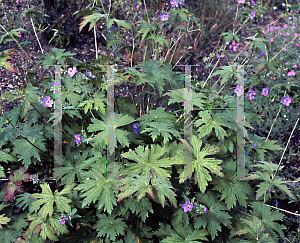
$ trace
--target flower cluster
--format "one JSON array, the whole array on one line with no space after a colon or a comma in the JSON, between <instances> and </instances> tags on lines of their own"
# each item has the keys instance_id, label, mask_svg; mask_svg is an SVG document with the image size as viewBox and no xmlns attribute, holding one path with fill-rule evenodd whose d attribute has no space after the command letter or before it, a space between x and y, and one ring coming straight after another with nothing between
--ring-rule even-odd
<instances>
[{"instance_id":1,"label":"flower cluster","mask_svg":"<svg viewBox=\"0 0 300 243\"><path fill-rule=\"evenodd\" d=\"M61 217L59 220L60 224L65 224L65 220L69 220L69 218L67 217Z\"/></svg>"},{"instance_id":2,"label":"flower cluster","mask_svg":"<svg viewBox=\"0 0 300 243\"><path fill-rule=\"evenodd\" d=\"M196 206L196 212L199 214L206 214L208 210L207 207L203 206L205 205L199 204L200 205Z\"/></svg>"},{"instance_id":3,"label":"flower cluster","mask_svg":"<svg viewBox=\"0 0 300 243\"><path fill-rule=\"evenodd\" d=\"M34 181L33 182L33 184L37 184L40 180L39 181L38 175L34 174L31 174L30 176L30 180Z\"/></svg>"}]
</instances>

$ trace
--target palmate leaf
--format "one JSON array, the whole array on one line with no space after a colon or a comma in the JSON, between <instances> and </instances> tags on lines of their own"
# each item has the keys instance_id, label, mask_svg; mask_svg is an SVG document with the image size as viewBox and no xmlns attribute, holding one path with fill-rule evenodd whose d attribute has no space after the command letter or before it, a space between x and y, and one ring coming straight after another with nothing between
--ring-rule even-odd
<instances>
[{"instance_id":1,"label":"palmate leaf","mask_svg":"<svg viewBox=\"0 0 300 243\"><path fill-rule=\"evenodd\" d=\"M97 25L95 24L100 22L102 18L108 17L108 14L94 13L91 15L89 15L82 18L84 20L80 23L79 34L85 25L86 26L90 21L90 23L89 32L95 25Z\"/></svg>"},{"instance_id":2,"label":"palmate leaf","mask_svg":"<svg viewBox=\"0 0 300 243\"><path fill-rule=\"evenodd\" d=\"M165 108L159 107L158 108L153 110L149 110L149 112L136 119L136 121L139 121L140 123L141 130L145 129L147 125L148 124L152 122L160 123L164 123L166 125L171 126L173 127L176 120L175 116L172 114L166 113L164 109Z\"/></svg>"},{"instance_id":3,"label":"palmate leaf","mask_svg":"<svg viewBox=\"0 0 300 243\"><path fill-rule=\"evenodd\" d=\"M276 238L277 237L275 232L273 231L277 231L280 234L281 238L284 238L284 234L283 230L287 229L284 225L274 222L275 221L281 222L285 214L279 213L279 210L275 210L268 206L258 202L251 202L251 206L253 210L250 211L252 215L256 216L257 218L261 220L263 219L263 223L265 227L265 232L269 233L272 237Z\"/></svg>"},{"instance_id":4,"label":"palmate leaf","mask_svg":"<svg viewBox=\"0 0 300 243\"><path fill-rule=\"evenodd\" d=\"M18 54L14 51L16 50L6 50L0 53L0 67L2 67L2 66L7 70L11 72L18 72L15 69L8 60L10 59L12 60L16 60L14 59L9 55L16 55Z\"/></svg>"},{"instance_id":5,"label":"palmate leaf","mask_svg":"<svg viewBox=\"0 0 300 243\"><path fill-rule=\"evenodd\" d=\"M258 186L259 188L256 193L256 199L258 200L265 192L269 190L270 191L272 187L275 187L282 191L282 192L287 194L290 197L294 199L295 199L291 192L288 188L287 186L288 182L282 180L284 179L280 178L277 178L272 180L271 176L269 173L265 172L257 172L257 173L259 176L260 180L264 180L264 182L261 182Z\"/></svg>"},{"instance_id":6,"label":"palmate leaf","mask_svg":"<svg viewBox=\"0 0 300 243\"><path fill-rule=\"evenodd\" d=\"M196 218L194 226L197 229L201 227L206 228L207 228L212 238L213 241L217 235L217 231L221 231L221 223L226 226L231 226L231 222L230 219L232 218L227 212L223 212L228 209L227 208L224 203L220 202L217 198L216 193L210 191L206 194L195 193L199 202L203 204L208 208L208 212L205 214L203 214Z\"/></svg>"},{"instance_id":7,"label":"palmate leaf","mask_svg":"<svg viewBox=\"0 0 300 243\"><path fill-rule=\"evenodd\" d=\"M197 119L194 124L195 126L199 126L200 127L198 130L199 134L199 138L201 138L211 133L213 128L215 129L216 136L221 139L223 140L225 136L228 136L226 132L221 126L224 126L229 128L233 128L232 124L228 123L228 116L225 117L219 114L213 114L213 118L206 109L205 111L204 111L200 111L198 114L201 119ZM202 126L200 125L205 124Z\"/></svg>"},{"instance_id":8,"label":"palmate leaf","mask_svg":"<svg viewBox=\"0 0 300 243\"><path fill-rule=\"evenodd\" d=\"M29 181L30 177L30 176L27 172L26 174L27 169L23 167L20 167L19 169L13 172L14 173L10 175L7 183L6 184L6 191L5 196L6 194L5 202L6 202L14 198L15 191L16 192L23 192L22 185L22 181L27 182Z\"/></svg>"},{"instance_id":9,"label":"palmate leaf","mask_svg":"<svg viewBox=\"0 0 300 243\"><path fill-rule=\"evenodd\" d=\"M125 198L130 196L135 193L136 197L137 195L137 201L139 201L144 197L146 193L150 195L155 200L152 189L152 185L150 183L150 176L145 176L133 175L135 176L133 177L125 177L125 179L121 180L121 183L123 183L123 186L118 187L117 190L123 191L121 193L117 195L118 199L117 202L119 202Z\"/></svg>"},{"instance_id":10,"label":"palmate leaf","mask_svg":"<svg viewBox=\"0 0 300 243\"><path fill-rule=\"evenodd\" d=\"M177 202L175 196L177 195L170 189L174 189L174 188L169 180L155 175L154 176L151 180L152 187L154 188L156 193L163 208L164 208L165 198L166 196L172 204L176 207L177 207Z\"/></svg>"},{"instance_id":11,"label":"palmate leaf","mask_svg":"<svg viewBox=\"0 0 300 243\"><path fill-rule=\"evenodd\" d=\"M249 186L248 182L241 182L236 179L222 178L215 177L212 183L213 184L214 184L213 190L215 190L221 192L222 196L221 196L220 200L224 200L224 198L228 209L230 209L237 205L237 201L238 201L240 205L244 206L244 207L248 206L246 201L247 197L246 195L250 195L251 191L251 187Z\"/></svg>"},{"instance_id":12,"label":"palmate leaf","mask_svg":"<svg viewBox=\"0 0 300 243\"><path fill-rule=\"evenodd\" d=\"M87 177L87 180L83 181L83 184L78 185L74 190L80 190L85 193L82 194L81 197L85 197L82 204L82 208L88 205L92 202L94 203L98 201L99 208L104 206L104 210L111 214L113 207L113 205L117 205L115 195L116 197L116 190L115 192L116 185L119 181L116 179L107 179L102 175L106 172L93 169L83 174Z\"/></svg>"},{"instance_id":13,"label":"palmate leaf","mask_svg":"<svg viewBox=\"0 0 300 243\"><path fill-rule=\"evenodd\" d=\"M203 240L208 241L208 239L204 236L208 236L208 231L205 229L198 230L197 228L196 230L190 225L187 226L189 227L183 227L182 223L178 223L178 224L173 221L172 220L172 224L174 228L174 230L172 230L170 226L165 224L161 224L161 228L157 231L155 233L156 235L161 236L168 236L162 240L161 243L197 243L200 241L198 240Z\"/></svg>"},{"instance_id":14,"label":"palmate leaf","mask_svg":"<svg viewBox=\"0 0 300 243\"><path fill-rule=\"evenodd\" d=\"M28 228L27 235L30 237L34 236L34 234L39 234L39 238L41 238L44 243L47 238L48 238L53 241L59 241L58 237L56 235L69 233L65 224L60 224L58 216L56 216L52 218L48 218L46 219L41 216L36 214L31 214L33 215L28 215L27 221L32 221Z\"/></svg>"},{"instance_id":15,"label":"palmate leaf","mask_svg":"<svg viewBox=\"0 0 300 243\"><path fill-rule=\"evenodd\" d=\"M16 241L17 237L21 236L21 234L24 228L28 226L28 224L25 219L26 217L26 213L22 213L22 214L15 216L11 220L7 226L4 227L7 229L0 229L0 238L1 242L7 243L11 243Z\"/></svg>"},{"instance_id":16,"label":"palmate leaf","mask_svg":"<svg viewBox=\"0 0 300 243\"><path fill-rule=\"evenodd\" d=\"M161 135L164 139L163 141L164 145L170 140L173 138L172 137L170 134L172 134L177 137L181 136L180 135L180 133L178 131L163 123L152 122L147 124L151 127L149 128L145 128L141 133L151 132L150 133L150 135L154 142L157 137L157 136Z\"/></svg>"},{"instance_id":17,"label":"palmate leaf","mask_svg":"<svg viewBox=\"0 0 300 243\"><path fill-rule=\"evenodd\" d=\"M31 127L27 124L25 124L22 130L18 130L19 135L23 136L24 138L20 138L12 142L15 145L13 149L13 153L15 154L19 154L19 160L22 160L23 165L27 168L31 165L31 158L32 156L39 161L41 161L40 154L38 154L42 151L46 151L44 140L40 131L42 125L38 125Z\"/></svg>"},{"instance_id":18,"label":"palmate leaf","mask_svg":"<svg viewBox=\"0 0 300 243\"><path fill-rule=\"evenodd\" d=\"M141 217L142 221L145 222L148 216L149 211L150 212L153 213L152 204L148 198L147 197L143 197L140 201L138 201L133 197L129 197L125 200L120 202L118 205L119 214L117 215L121 216L121 215L127 220L129 217L129 209L134 213Z\"/></svg>"},{"instance_id":19,"label":"palmate leaf","mask_svg":"<svg viewBox=\"0 0 300 243\"><path fill-rule=\"evenodd\" d=\"M115 114L114 120L115 119L113 130L114 128L115 132L115 138L112 134L107 134L107 126L112 126L112 124L107 124L106 121L102 121L97 119L91 119L91 121L95 124L90 124L87 128L88 132L103 131L96 135L95 135L91 141L91 143L99 143L102 148L106 146L106 137L108 137L108 139L114 139L115 142L114 145L116 148L118 142L122 145L129 147L129 140L125 137L130 133L121 129L116 128L121 127L131 123L135 121L135 119L130 116L121 114Z\"/></svg>"},{"instance_id":20,"label":"palmate leaf","mask_svg":"<svg viewBox=\"0 0 300 243\"><path fill-rule=\"evenodd\" d=\"M107 216L103 214L98 214L99 221L98 219L95 229L96 227L97 233L98 231L97 237L108 236L111 240L115 241L117 233L118 234L125 235L125 227L127 227L127 226L124 221L120 218L115 219L115 217L116 216L112 215Z\"/></svg>"},{"instance_id":21,"label":"palmate leaf","mask_svg":"<svg viewBox=\"0 0 300 243\"><path fill-rule=\"evenodd\" d=\"M194 105L202 109L205 103L205 99L204 101L205 95L202 93L197 93L193 90L191 88L188 92L186 88L181 88L183 89L177 89L166 92L163 96L167 96L166 95L170 96L170 98L168 102L168 105L175 103L180 103L189 102L192 105ZM192 109L191 105L190 107L186 106L186 103L185 103L185 107L186 111L188 111L192 110Z\"/></svg>"},{"instance_id":22,"label":"palmate leaf","mask_svg":"<svg viewBox=\"0 0 300 243\"><path fill-rule=\"evenodd\" d=\"M84 178L81 173L87 172L83 170L87 168L90 162L88 163L86 159L88 155L88 153L84 153L78 158L73 157L69 151L66 152L66 157L63 157L63 166L61 167L54 168L53 171L54 171L53 176L54 178L58 178L58 175L62 174L61 184L63 185L70 184L74 183L75 179L75 175L80 183L84 180ZM74 162L75 159L75 164Z\"/></svg>"},{"instance_id":23,"label":"palmate leaf","mask_svg":"<svg viewBox=\"0 0 300 243\"><path fill-rule=\"evenodd\" d=\"M11 219L4 216L4 214L3 214L1 215L0 216L0 229L3 229L2 225L6 225L7 223L11 221Z\"/></svg>"},{"instance_id":24,"label":"palmate leaf","mask_svg":"<svg viewBox=\"0 0 300 243\"><path fill-rule=\"evenodd\" d=\"M40 199L33 202L31 207L30 208L30 213L35 212L39 209L39 216L40 214L43 219L47 217L48 214L51 218L54 211L53 206L54 201L61 212L69 213L70 209L71 208L69 204L73 201L60 195L70 193L73 188L74 188L75 184L67 185L61 192L55 191L54 196L48 184L46 183L44 184L40 184L40 185L42 189L42 193L36 193L31 195L30 197L33 198ZM43 205L44 203L44 205L40 210L40 206Z\"/></svg>"},{"instance_id":25,"label":"palmate leaf","mask_svg":"<svg viewBox=\"0 0 300 243\"><path fill-rule=\"evenodd\" d=\"M275 243L274 239L270 238L270 236L268 233L264 233L265 229L264 225L263 225L261 220L260 220L256 217L251 218L253 219L241 219L244 223L246 226L236 232L239 235L246 235L245 238L249 239L251 243L252 242L257 241L259 238L259 242L274 243Z\"/></svg>"},{"instance_id":26,"label":"palmate leaf","mask_svg":"<svg viewBox=\"0 0 300 243\"><path fill-rule=\"evenodd\" d=\"M21 236L22 230L14 230L8 229L10 230L4 230L0 229L0 241L4 243L12 243L16 241L17 237Z\"/></svg>"},{"instance_id":27,"label":"palmate leaf","mask_svg":"<svg viewBox=\"0 0 300 243\"><path fill-rule=\"evenodd\" d=\"M163 148L158 145L151 145L150 152L148 145L145 149L143 146L136 147L135 151L130 150L127 152L121 154L123 158L136 162L137 163L132 163L126 164L127 168L121 171L120 174L121 176L125 174L135 174L143 176L150 176L150 173L153 172L158 176L164 178L171 178L170 172L162 168L169 168L176 163L168 157L167 159L164 155L166 152L165 148Z\"/></svg>"},{"instance_id":28,"label":"palmate leaf","mask_svg":"<svg viewBox=\"0 0 300 243\"><path fill-rule=\"evenodd\" d=\"M179 164L185 164L189 158L191 162L184 166L188 168L186 168L179 170L180 178L179 183L183 183L186 179L191 177L193 172L195 171L195 181L197 181L199 187L202 193L204 193L208 184L207 181L211 181L212 178L209 172L214 173L218 176L224 176L222 172L221 173L222 167L218 165L221 164L223 160L219 160L212 158L205 158L206 156L213 155L219 152L222 149L214 145L210 145L206 144L204 148L201 151L202 141L195 136L192 136L192 147L184 140L180 139L188 150L189 151L178 150L176 155L173 157L174 163ZM188 154L184 153L188 151Z\"/></svg>"}]
</instances>

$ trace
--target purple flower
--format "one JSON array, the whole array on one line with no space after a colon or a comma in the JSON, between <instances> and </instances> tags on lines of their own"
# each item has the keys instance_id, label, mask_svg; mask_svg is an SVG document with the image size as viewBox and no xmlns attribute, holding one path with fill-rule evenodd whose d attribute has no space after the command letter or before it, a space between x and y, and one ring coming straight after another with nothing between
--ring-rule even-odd
<instances>
[{"instance_id":1,"label":"purple flower","mask_svg":"<svg viewBox=\"0 0 300 243\"><path fill-rule=\"evenodd\" d=\"M178 5L180 6L184 6L184 4L185 0L182 0L181 3L181 4Z\"/></svg>"},{"instance_id":2,"label":"purple flower","mask_svg":"<svg viewBox=\"0 0 300 243\"><path fill-rule=\"evenodd\" d=\"M77 146L79 144L81 140L80 135L81 134L76 134L74 135L75 139L74 140Z\"/></svg>"},{"instance_id":3,"label":"purple flower","mask_svg":"<svg viewBox=\"0 0 300 243\"><path fill-rule=\"evenodd\" d=\"M172 8L177 7L178 7L178 2L179 4L178 0L171 0L170 3L172 7Z\"/></svg>"},{"instance_id":4,"label":"purple flower","mask_svg":"<svg viewBox=\"0 0 300 243\"><path fill-rule=\"evenodd\" d=\"M93 73L87 71L86 70L87 75L92 78L93 78L97 77L91 74Z\"/></svg>"},{"instance_id":5,"label":"purple flower","mask_svg":"<svg viewBox=\"0 0 300 243\"><path fill-rule=\"evenodd\" d=\"M263 89L262 95L264 96L267 96L269 91L268 87L264 88Z\"/></svg>"},{"instance_id":6,"label":"purple flower","mask_svg":"<svg viewBox=\"0 0 300 243\"><path fill-rule=\"evenodd\" d=\"M172 35L175 39L177 42L178 39L176 35L172 34Z\"/></svg>"},{"instance_id":7,"label":"purple flower","mask_svg":"<svg viewBox=\"0 0 300 243\"><path fill-rule=\"evenodd\" d=\"M256 144L254 144L253 147L256 147Z\"/></svg>"},{"instance_id":8,"label":"purple flower","mask_svg":"<svg viewBox=\"0 0 300 243\"><path fill-rule=\"evenodd\" d=\"M132 10L138 2L138 0L132 4Z\"/></svg>"},{"instance_id":9,"label":"purple flower","mask_svg":"<svg viewBox=\"0 0 300 243\"><path fill-rule=\"evenodd\" d=\"M254 95L257 93L251 89L250 89L248 93L249 99L251 100L255 98Z\"/></svg>"},{"instance_id":10,"label":"purple flower","mask_svg":"<svg viewBox=\"0 0 300 243\"><path fill-rule=\"evenodd\" d=\"M283 97L282 98L282 104L287 105L285 106L289 106L289 105L291 102L291 100L288 95Z\"/></svg>"},{"instance_id":11,"label":"purple flower","mask_svg":"<svg viewBox=\"0 0 300 243\"><path fill-rule=\"evenodd\" d=\"M32 180L32 179L34 175L35 174L31 174L30 176L30 180Z\"/></svg>"},{"instance_id":12,"label":"purple flower","mask_svg":"<svg viewBox=\"0 0 300 243\"><path fill-rule=\"evenodd\" d=\"M52 107L53 102L54 101L50 99L50 96L48 96L42 99L43 103L43 106L48 107Z\"/></svg>"},{"instance_id":13,"label":"purple flower","mask_svg":"<svg viewBox=\"0 0 300 243\"><path fill-rule=\"evenodd\" d=\"M259 54L262 56L264 54L262 50L259 48Z\"/></svg>"},{"instance_id":14,"label":"purple flower","mask_svg":"<svg viewBox=\"0 0 300 243\"><path fill-rule=\"evenodd\" d=\"M68 74L71 78L75 75L77 71L76 67L72 67L74 68L69 68L68 70Z\"/></svg>"},{"instance_id":15,"label":"purple flower","mask_svg":"<svg viewBox=\"0 0 300 243\"><path fill-rule=\"evenodd\" d=\"M218 52L218 49L217 52L217 56L220 61L220 56Z\"/></svg>"},{"instance_id":16,"label":"purple flower","mask_svg":"<svg viewBox=\"0 0 300 243\"><path fill-rule=\"evenodd\" d=\"M205 206L204 211L204 213L207 213L208 210Z\"/></svg>"},{"instance_id":17,"label":"purple flower","mask_svg":"<svg viewBox=\"0 0 300 243\"><path fill-rule=\"evenodd\" d=\"M169 14L165 12L164 12L160 15L161 21L163 21L168 20Z\"/></svg>"},{"instance_id":18,"label":"purple flower","mask_svg":"<svg viewBox=\"0 0 300 243\"><path fill-rule=\"evenodd\" d=\"M136 123L132 124L133 128L133 131L137 134L139 131L138 124L134 124Z\"/></svg>"},{"instance_id":19,"label":"purple flower","mask_svg":"<svg viewBox=\"0 0 300 243\"><path fill-rule=\"evenodd\" d=\"M252 0L251 1L253 6L255 6L255 2Z\"/></svg>"},{"instance_id":20,"label":"purple flower","mask_svg":"<svg viewBox=\"0 0 300 243\"><path fill-rule=\"evenodd\" d=\"M65 224L65 220L63 218L61 221L60 219L60 224Z\"/></svg>"},{"instance_id":21,"label":"purple flower","mask_svg":"<svg viewBox=\"0 0 300 243\"><path fill-rule=\"evenodd\" d=\"M237 3L245 3L245 0L237 0Z\"/></svg>"},{"instance_id":22,"label":"purple flower","mask_svg":"<svg viewBox=\"0 0 300 243\"><path fill-rule=\"evenodd\" d=\"M236 90L235 88L234 92L237 93L238 98L240 96L244 93L243 86L238 87L240 86L236 86Z\"/></svg>"},{"instance_id":23,"label":"purple flower","mask_svg":"<svg viewBox=\"0 0 300 243\"><path fill-rule=\"evenodd\" d=\"M250 18L253 19L254 19L256 15L256 11L252 11Z\"/></svg>"},{"instance_id":24,"label":"purple flower","mask_svg":"<svg viewBox=\"0 0 300 243\"><path fill-rule=\"evenodd\" d=\"M193 204L188 201L186 201L186 203L182 205L182 207L184 210L184 212L191 211L193 207Z\"/></svg>"},{"instance_id":25,"label":"purple flower","mask_svg":"<svg viewBox=\"0 0 300 243\"><path fill-rule=\"evenodd\" d=\"M55 86L56 82L54 82L53 81L52 86ZM61 84L61 83L62 82L58 83Z\"/></svg>"}]
</instances>

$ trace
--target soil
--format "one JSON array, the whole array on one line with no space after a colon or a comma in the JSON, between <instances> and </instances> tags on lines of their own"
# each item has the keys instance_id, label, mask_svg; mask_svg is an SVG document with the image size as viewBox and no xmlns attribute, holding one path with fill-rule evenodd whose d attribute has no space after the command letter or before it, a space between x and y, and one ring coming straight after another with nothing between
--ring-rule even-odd
<instances>
[{"instance_id":1,"label":"soil","mask_svg":"<svg viewBox=\"0 0 300 243\"><path fill-rule=\"evenodd\" d=\"M67 52L76 53L75 58L84 62L88 62L95 59L95 47L94 43L93 32L88 32L86 27L81 33L77 33L75 38L71 38L71 43L63 49ZM202 80L207 78L210 71L204 68L202 58L210 55L213 51L217 44L221 46L223 42L218 39L213 39L208 43L204 43L201 56L200 57L183 61L178 64L203 64L194 71L200 74L198 79ZM38 62L42 52L32 29L27 29L30 33L22 34L21 38L17 38L19 42L28 41L33 43L32 47L28 46L24 47L25 51L29 56L35 65ZM0 92L5 92L17 89L24 84L17 76L1 67L0 70L1 83ZM18 50L18 55L13 56L16 61L20 66L17 73L32 69L32 64L30 64L24 53L19 48L15 42L12 41L0 46L0 52L9 49L13 49ZM264 26L271 23L276 20L283 11L272 11L268 10L263 18L257 23L252 24L251 27ZM126 85L122 84L116 91L115 96L119 96L124 97L129 96L129 91L133 95L134 85L127 83ZM280 201L280 208L293 212L298 211L298 202L290 203L288 199ZM50 52L51 48L55 47L53 43L48 44L49 40L44 34L39 39L44 52ZM19 104L22 100L15 102L3 102L0 115L12 109L14 105ZM99 33L97 37L98 43L98 55L106 55L106 49L103 41ZM296 146L299 145L298 141L300 138L300 132L296 129L293 137L290 142L291 147L297 150ZM254 32L249 30L249 26L242 29L239 36L246 37L253 36ZM300 156L296 156L289 162L288 166L294 166L299 169L300 163ZM120 55L124 60L123 64L127 67L129 62L130 56L124 51ZM45 162L41 164L44 176L48 176L49 165ZM129 45L132 41L132 37L128 34L124 39L123 45ZM142 56L134 56L133 67L142 61ZM297 231L298 224L294 223L289 226L289 231ZM123 19L124 10L116 13L118 19ZM32 185L25 190L31 193L36 192ZM227 62L222 58L218 66L227 65ZM21 2L17 8L25 8L26 2ZM49 73L40 68L42 75L46 77ZM74 12L74 5L69 5L70 14ZM299 178L300 174L299 171L295 171L294 176ZM291 215L282 211L289 220ZM279 23L283 24L287 22L280 18ZM134 96L135 101L140 98L136 93ZM4 5L4 11L12 7ZM286 134L285 141L289 140L289 134ZM75 21L73 24L79 25L80 21ZM287 164L287 160L283 160L283 164ZM157 103L156 107L161 106L161 103ZM212 64L216 63L217 59L215 58ZM169 111L167 105L162 105ZM216 76L211 80L216 81ZM39 2L33 5L38 6ZM155 94L154 89L151 94ZM82 7L87 6L84 3ZM236 29L240 28L238 24ZM16 68L18 67L13 64ZM114 53L112 57L114 58Z\"/></svg>"}]
</instances>

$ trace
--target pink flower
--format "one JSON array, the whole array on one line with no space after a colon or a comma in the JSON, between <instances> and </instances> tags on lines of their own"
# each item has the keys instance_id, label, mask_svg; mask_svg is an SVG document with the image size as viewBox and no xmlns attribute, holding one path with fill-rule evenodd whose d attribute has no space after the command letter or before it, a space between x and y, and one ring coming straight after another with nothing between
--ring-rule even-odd
<instances>
[{"instance_id":1,"label":"pink flower","mask_svg":"<svg viewBox=\"0 0 300 243\"><path fill-rule=\"evenodd\" d=\"M287 32L284 33L285 37L286 36L290 34Z\"/></svg>"},{"instance_id":2,"label":"pink flower","mask_svg":"<svg viewBox=\"0 0 300 243\"><path fill-rule=\"evenodd\" d=\"M265 31L262 31L263 34L265 34Z\"/></svg>"},{"instance_id":3,"label":"pink flower","mask_svg":"<svg viewBox=\"0 0 300 243\"><path fill-rule=\"evenodd\" d=\"M237 50L237 46L234 46L233 49L233 51L236 51Z\"/></svg>"},{"instance_id":4,"label":"pink flower","mask_svg":"<svg viewBox=\"0 0 300 243\"><path fill-rule=\"evenodd\" d=\"M76 73L77 72L76 67L73 67L73 69L71 68L68 69L68 75L72 78Z\"/></svg>"},{"instance_id":5,"label":"pink flower","mask_svg":"<svg viewBox=\"0 0 300 243\"><path fill-rule=\"evenodd\" d=\"M285 48L284 46L283 51L286 51L286 47Z\"/></svg>"},{"instance_id":6,"label":"pink flower","mask_svg":"<svg viewBox=\"0 0 300 243\"><path fill-rule=\"evenodd\" d=\"M268 31L273 31L273 27L269 27Z\"/></svg>"},{"instance_id":7,"label":"pink flower","mask_svg":"<svg viewBox=\"0 0 300 243\"><path fill-rule=\"evenodd\" d=\"M294 33L294 37L297 37L299 35L296 33Z\"/></svg>"},{"instance_id":8,"label":"pink flower","mask_svg":"<svg viewBox=\"0 0 300 243\"><path fill-rule=\"evenodd\" d=\"M43 106L48 107L52 107L52 105L54 101L50 99L50 96L48 96L42 99L43 105Z\"/></svg>"},{"instance_id":9,"label":"pink flower","mask_svg":"<svg viewBox=\"0 0 300 243\"><path fill-rule=\"evenodd\" d=\"M188 201L186 201L186 203L182 205L182 207L184 210L184 212L191 211L193 207L193 203L192 203Z\"/></svg>"},{"instance_id":10,"label":"pink flower","mask_svg":"<svg viewBox=\"0 0 300 243\"><path fill-rule=\"evenodd\" d=\"M16 3L19 4L19 0L17 0Z\"/></svg>"},{"instance_id":11,"label":"pink flower","mask_svg":"<svg viewBox=\"0 0 300 243\"><path fill-rule=\"evenodd\" d=\"M169 14L165 12L164 12L160 15L161 21L167 21L169 16Z\"/></svg>"},{"instance_id":12,"label":"pink flower","mask_svg":"<svg viewBox=\"0 0 300 243\"><path fill-rule=\"evenodd\" d=\"M233 40L232 45L235 45L235 41L234 42Z\"/></svg>"},{"instance_id":13,"label":"pink flower","mask_svg":"<svg viewBox=\"0 0 300 243\"><path fill-rule=\"evenodd\" d=\"M296 63L295 65L293 65L294 68L298 68L297 67Z\"/></svg>"},{"instance_id":14,"label":"pink flower","mask_svg":"<svg viewBox=\"0 0 300 243\"><path fill-rule=\"evenodd\" d=\"M229 49L232 49L232 45L230 43Z\"/></svg>"},{"instance_id":15,"label":"pink flower","mask_svg":"<svg viewBox=\"0 0 300 243\"><path fill-rule=\"evenodd\" d=\"M285 65L288 65L288 62L286 62Z\"/></svg>"},{"instance_id":16,"label":"pink flower","mask_svg":"<svg viewBox=\"0 0 300 243\"><path fill-rule=\"evenodd\" d=\"M255 56L254 59L258 59L259 58Z\"/></svg>"},{"instance_id":17,"label":"pink flower","mask_svg":"<svg viewBox=\"0 0 300 243\"><path fill-rule=\"evenodd\" d=\"M294 43L294 41L291 41L291 43Z\"/></svg>"},{"instance_id":18,"label":"pink flower","mask_svg":"<svg viewBox=\"0 0 300 243\"><path fill-rule=\"evenodd\" d=\"M244 54L246 56L248 56L248 51L245 51Z\"/></svg>"},{"instance_id":19,"label":"pink flower","mask_svg":"<svg viewBox=\"0 0 300 243\"><path fill-rule=\"evenodd\" d=\"M297 42L296 45L297 46L299 47L299 44Z\"/></svg>"},{"instance_id":20,"label":"pink flower","mask_svg":"<svg viewBox=\"0 0 300 243\"><path fill-rule=\"evenodd\" d=\"M244 93L243 86L236 86L235 91L234 89L235 94L236 92L238 97L242 95Z\"/></svg>"},{"instance_id":21,"label":"pink flower","mask_svg":"<svg viewBox=\"0 0 300 243\"><path fill-rule=\"evenodd\" d=\"M289 106L289 105L291 102L291 100L288 95L283 97L282 98L282 104L287 105L285 106Z\"/></svg>"},{"instance_id":22,"label":"pink flower","mask_svg":"<svg viewBox=\"0 0 300 243\"><path fill-rule=\"evenodd\" d=\"M278 26L276 26L275 29L282 29Z\"/></svg>"},{"instance_id":23,"label":"pink flower","mask_svg":"<svg viewBox=\"0 0 300 243\"><path fill-rule=\"evenodd\" d=\"M270 38L270 41L273 42L274 41L273 38Z\"/></svg>"},{"instance_id":24,"label":"pink flower","mask_svg":"<svg viewBox=\"0 0 300 243\"><path fill-rule=\"evenodd\" d=\"M21 38L21 36L22 32L20 30L18 33Z\"/></svg>"},{"instance_id":25,"label":"pink flower","mask_svg":"<svg viewBox=\"0 0 300 243\"><path fill-rule=\"evenodd\" d=\"M240 47L240 50L244 49L242 48L244 47Z\"/></svg>"},{"instance_id":26,"label":"pink flower","mask_svg":"<svg viewBox=\"0 0 300 243\"><path fill-rule=\"evenodd\" d=\"M81 134L76 134L74 135L75 139L74 140L77 146L79 144L81 140L80 135Z\"/></svg>"},{"instance_id":27,"label":"pink flower","mask_svg":"<svg viewBox=\"0 0 300 243\"><path fill-rule=\"evenodd\" d=\"M278 32L278 35L282 35L282 33L280 32Z\"/></svg>"},{"instance_id":28,"label":"pink flower","mask_svg":"<svg viewBox=\"0 0 300 243\"><path fill-rule=\"evenodd\" d=\"M291 28L292 31L292 29L296 29L295 25L294 27L293 25Z\"/></svg>"},{"instance_id":29,"label":"pink flower","mask_svg":"<svg viewBox=\"0 0 300 243\"><path fill-rule=\"evenodd\" d=\"M296 74L294 70L292 68L290 72L288 72L288 76L295 76Z\"/></svg>"},{"instance_id":30,"label":"pink flower","mask_svg":"<svg viewBox=\"0 0 300 243\"><path fill-rule=\"evenodd\" d=\"M283 27L286 28L289 26L286 24L284 24Z\"/></svg>"},{"instance_id":31,"label":"pink flower","mask_svg":"<svg viewBox=\"0 0 300 243\"><path fill-rule=\"evenodd\" d=\"M15 7L15 11L18 11L17 7L16 9Z\"/></svg>"}]
</instances>

